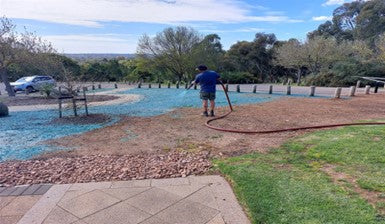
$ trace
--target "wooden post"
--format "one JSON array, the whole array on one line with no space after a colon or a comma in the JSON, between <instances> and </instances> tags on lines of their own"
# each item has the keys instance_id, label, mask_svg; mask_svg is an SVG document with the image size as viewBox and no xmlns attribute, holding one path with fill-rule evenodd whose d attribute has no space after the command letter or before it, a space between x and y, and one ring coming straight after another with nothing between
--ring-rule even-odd
<instances>
[{"instance_id":1,"label":"wooden post","mask_svg":"<svg viewBox=\"0 0 385 224\"><path fill-rule=\"evenodd\" d=\"M287 95L291 95L291 85L288 85L287 88Z\"/></svg>"},{"instance_id":2,"label":"wooden post","mask_svg":"<svg viewBox=\"0 0 385 224\"><path fill-rule=\"evenodd\" d=\"M159 81L158 87L161 88L161 83Z\"/></svg>"},{"instance_id":3,"label":"wooden post","mask_svg":"<svg viewBox=\"0 0 385 224\"><path fill-rule=\"evenodd\" d=\"M253 91L251 92L256 93L257 87L257 85L253 85Z\"/></svg>"},{"instance_id":4,"label":"wooden post","mask_svg":"<svg viewBox=\"0 0 385 224\"><path fill-rule=\"evenodd\" d=\"M356 89L360 88L361 81L359 79L356 84Z\"/></svg>"},{"instance_id":5,"label":"wooden post","mask_svg":"<svg viewBox=\"0 0 385 224\"><path fill-rule=\"evenodd\" d=\"M115 82L114 86L117 90L118 87L117 82L116 84Z\"/></svg>"},{"instance_id":6,"label":"wooden post","mask_svg":"<svg viewBox=\"0 0 385 224\"><path fill-rule=\"evenodd\" d=\"M101 84L98 84L98 89L101 89Z\"/></svg>"},{"instance_id":7,"label":"wooden post","mask_svg":"<svg viewBox=\"0 0 385 224\"><path fill-rule=\"evenodd\" d=\"M225 91L228 92L229 90L229 84L226 84L225 87Z\"/></svg>"},{"instance_id":8,"label":"wooden post","mask_svg":"<svg viewBox=\"0 0 385 224\"><path fill-rule=\"evenodd\" d=\"M315 96L315 91L316 87L314 86L310 86L310 96Z\"/></svg>"},{"instance_id":9,"label":"wooden post","mask_svg":"<svg viewBox=\"0 0 385 224\"><path fill-rule=\"evenodd\" d=\"M272 94L273 92L273 85L270 85L269 88L269 94Z\"/></svg>"},{"instance_id":10,"label":"wooden post","mask_svg":"<svg viewBox=\"0 0 385 224\"><path fill-rule=\"evenodd\" d=\"M72 98L73 108L74 112L74 116L77 116L77 109L76 102L75 98Z\"/></svg>"},{"instance_id":11,"label":"wooden post","mask_svg":"<svg viewBox=\"0 0 385 224\"><path fill-rule=\"evenodd\" d=\"M58 99L59 109L59 118L62 118L62 98L61 100L60 95Z\"/></svg>"},{"instance_id":12,"label":"wooden post","mask_svg":"<svg viewBox=\"0 0 385 224\"><path fill-rule=\"evenodd\" d=\"M88 110L86 96L86 92L83 88L83 93L85 108L86 116L90 115L88 114Z\"/></svg>"},{"instance_id":13,"label":"wooden post","mask_svg":"<svg viewBox=\"0 0 385 224\"><path fill-rule=\"evenodd\" d=\"M379 83L380 82L376 82L375 86L374 93L378 93Z\"/></svg>"},{"instance_id":14,"label":"wooden post","mask_svg":"<svg viewBox=\"0 0 385 224\"><path fill-rule=\"evenodd\" d=\"M241 85L237 84L236 89L236 90L239 94L240 90L240 86Z\"/></svg>"},{"instance_id":15,"label":"wooden post","mask_svg":"<svg viewBox=\"0 0 385 224\"><path fill-rule=\"evenodd\" d=\"M148 86L148 88L151 88L151 83L149 83Z\"/></svg>"},{"instance_id":16,"label":"wooden post","mask_svg":"<svg viewBox=\"0 0 385 224\"><path fill-rule=\"evenodd\" d=\"M95 90L95 85L92 85L92 90Z\"/></svg>"},{"instance_id":17,"label":"wooden post","mask_svg":"<svg viewBox=\"0 0 385 224\"><path fill-rule=\"evenodd\" d=\"M179 84L180 86L179 80L176 84L176 88L179 89Z\"/></svg>"},{"instance_id":18,"label":"wooden post","mask_svg":"<svg viewBox=\"0 0 385 224\"><path fill-rule=\"evenodd\" d=\"M137 88L141 88L141 83L139 81Z\"/></svg>"},{"instance_id":19,"label":"wooden post","mask_svg":"<svg viewBox=\"0 0 385 224\"><path fill-rule=\"evenodd\" d=\"M194 85L194 90L198 89L197 88L197 85L195 83Z\"/></svg>"},{"instance_id":20,"label":"wooden post","mask_svg":"<svg viewBox=\"0 0 385 224\"><path fill-rule=\"evenodd\" d=\"M351 97L355 96L356 88L356 86L352 86L351 85L350 90L349 96Z\"/></svg>"},{"instance_id":21,"label":"wooden post","mask_svg":"<svg viewBox=\"0 0 385 224\"><path fill-rule=\"evenodd\" d=\"M370 90L371 86L370 85L366 85L365 88L365 94L370 94Z\"/></svg>"},{"instance_id":22,"label":"wooden post","mask_svg":"<svg viewBox=\"0 0 385 224\"><path fill-rule=\"evenodd\" d=\"M335 92L334 98L340 98L342 89L341 87L337 87L337 88Z\"/></svg>"},{"instance_id":23,"label":"wooden post","mask_svg":"<svg viewBox=\"0 0 385 224\"><path fill-rule=\"evenodd\" d=\"M188 83L185 83L185 89L189 88L188 87Z\"/></svg>"},{"instance_id":24,"label":"wooden post","mask_svg":"<svg viewBox=\"0 0 385 224\"><path fill-rule=\"evenodd\" d=\"M171 88L171 83L169 82L167 86L167 88Z\"/></svg>"}]
</instances>

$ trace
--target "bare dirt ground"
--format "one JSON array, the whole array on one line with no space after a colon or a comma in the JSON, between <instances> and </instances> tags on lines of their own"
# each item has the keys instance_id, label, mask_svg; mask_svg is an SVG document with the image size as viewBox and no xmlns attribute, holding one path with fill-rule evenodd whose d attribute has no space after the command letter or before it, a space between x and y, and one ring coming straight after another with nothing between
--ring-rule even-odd
<instances>
[{"instance_id":1,"label":"bare dirt ground","mask_svg":"<svg viewBox=\"0 0 385 224\"><path fill-rule=\"evenodd\" d=\"M200 116L201 109L193 108L183 108L160 116L144 118L140 117L125 117L118 123L112 126L73 136L62 138L50 142L51 144L74 148L75 150L52 153L43 156L47 157L101 154L115 154L119 155L130 154L158 154L176 150L193 152L204 151L210 151L212 155L236 155L254 151L264 152L280 145L289 138L315 130L253 135L221 132L209 129L203 125L208 118ZM220 127L253 130L268 130L284 128L351 122L360 120L379 119L385 118L385 94L362 95L349 99L337 99L285 98L276 101L260 104L240 106L235 106L235 111L224 119L212 122L212 124ZM229 108L219 108L217 114L224 114Z\"/></svg>"}]
</instances>

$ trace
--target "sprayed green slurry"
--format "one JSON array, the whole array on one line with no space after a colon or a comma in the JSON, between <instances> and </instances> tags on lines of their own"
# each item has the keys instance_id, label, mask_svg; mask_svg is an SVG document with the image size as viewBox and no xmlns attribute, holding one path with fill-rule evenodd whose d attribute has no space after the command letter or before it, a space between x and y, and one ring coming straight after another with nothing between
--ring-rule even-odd
<instances>
[{"instance_id":1,"label":"sprayed green slurry","mask_svg":"<svg viewBox=\"0 0 385 224\"><path fill-rule=\"evenodd\" d=\"M112 105L105 105L90 107L88 112L93 113L106 114L113 117L112 121L100 124L83 125L75 124L60 125L58 124L50 124L50 121L58 117L58 112L54 110L27 111L13 112L10 116L1 118L0 133L0 161L15 159L26 159L48 151L59 150L51 146L48 147L41 143L44 141L66 136L83 133L95 129L107 126L112 124L119 120L119 115L134 116L156 116L170 111L179 107L200 107L201 103L199 99L199 90L192 90L186 91L182 89L132 89L126 91L118 92L118 94L137 94L142 96L141 101ZM243 104L258 103L270 101L280 98L282 95L231 93L230 96L234 104ZM224 93L218 90L217 101L217 106L226 106L227 104ZM64 116L72 115L72 110L66 110ZM135 138L128 133L129 137L122 140L127 142L131 138ZM84 114L84 109L79 109L79 114Z\"/></svg>"},{"instance_id":2,"label":"sprayed green slurry","mask_svg":"<svg viewBox=\"0 0 385 224\"><path fill-rule=\"evenodd\" d=\"M347 184L343 187L333 183L328 175L319 169L325 164L334 164L337 170L345 172L358 179L359 185L363 188L384 191L385 181L385 163L383 159L385 155L383 148L385 141L385 126L366 126L364 127L347 127L334 130L321 131L298 138L289 142L267 154L259 154L259 153L215 161L216 166L232 181L236 194L248 211L254 223L360 223L364 224L377 223L385 223L385 216L380 214L368 203L353 191L352 187ZM379 203L376 207L380 208L384 205Z\"/></svg>"}]
</instances>

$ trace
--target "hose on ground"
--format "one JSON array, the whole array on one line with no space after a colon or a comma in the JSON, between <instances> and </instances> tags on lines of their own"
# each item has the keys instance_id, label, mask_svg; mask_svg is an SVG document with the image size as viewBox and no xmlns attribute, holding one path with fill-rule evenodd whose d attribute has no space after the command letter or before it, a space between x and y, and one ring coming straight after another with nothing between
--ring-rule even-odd
<instances>
[{"instance_id":1,"label":"hose on ground","mask_svg":"<svg viewBox=\"0 0 385 224\"><path fill-rule=\"evenodd\" d=\"M310 126L300 127L286 128L282 129L268 130L257 131L249 130L244 130L230 129L218 127L209 124L213 121L225 118L226 117L233 112L233 108L228 95L228 91L223 84L224 83L220 83L223 89L227 99L230 110L230 111L223 115L207 120L205 124L208 128L219 131L236 133L251 134L262 134L277 133L282 132L295 131L311 129L318 129L336 127L349 126L370 125L385 125L385 122L372 122L352 123L343 123L324 125Z\"/></svg>"}]
</instances>

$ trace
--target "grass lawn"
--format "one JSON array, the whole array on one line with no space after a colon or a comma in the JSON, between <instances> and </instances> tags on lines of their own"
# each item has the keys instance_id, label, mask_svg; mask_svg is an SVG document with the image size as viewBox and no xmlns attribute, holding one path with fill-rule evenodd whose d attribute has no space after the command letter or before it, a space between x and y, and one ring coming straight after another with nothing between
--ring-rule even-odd
<instances>
[{"instance_id":1,"label":"grass lawn","mask_svg":"<svg viewBox=\"0 0 385 224\"><path fill-rule=\"evenodd\" d=\"M267 154L257 153L213 161L215 166L229 179L240 202L246 210L253 223L360 223L364 224L375 223L385 223L385 126L365 126L363 127L348 127L332 130L321 131L294 139Z\"/></svg>"}]
</instances>

